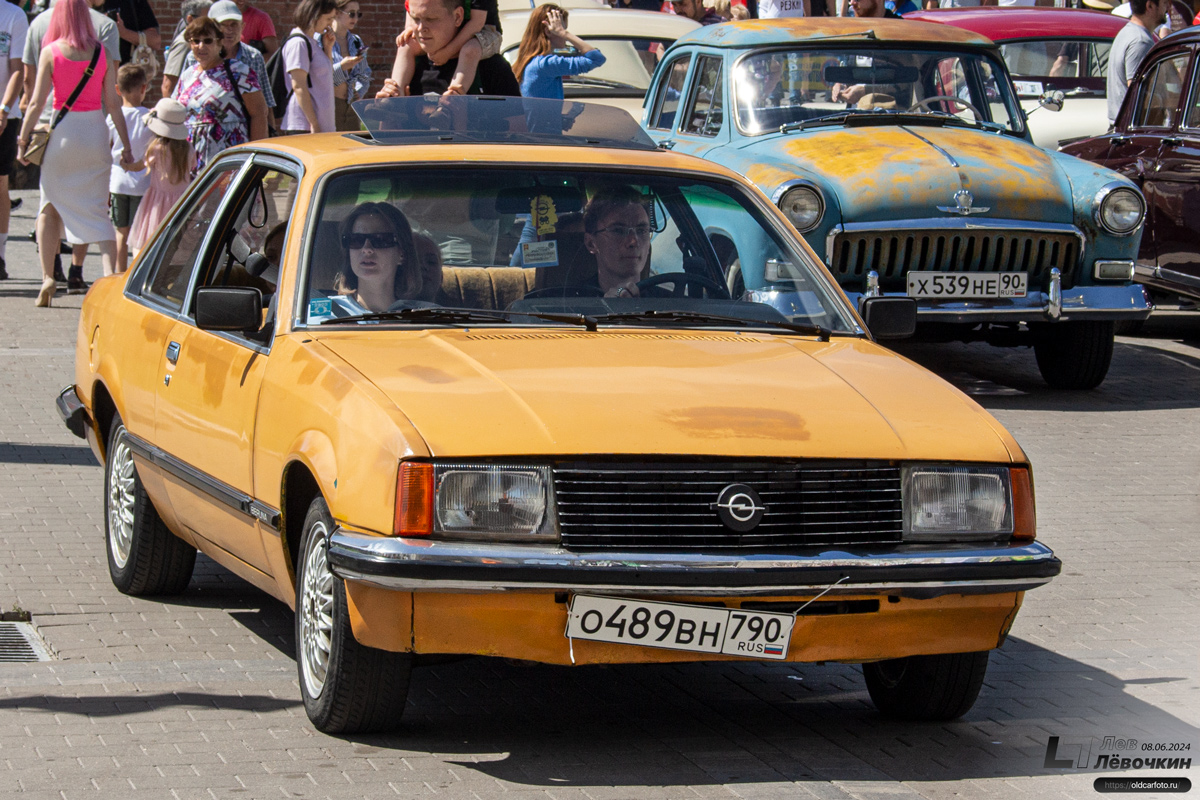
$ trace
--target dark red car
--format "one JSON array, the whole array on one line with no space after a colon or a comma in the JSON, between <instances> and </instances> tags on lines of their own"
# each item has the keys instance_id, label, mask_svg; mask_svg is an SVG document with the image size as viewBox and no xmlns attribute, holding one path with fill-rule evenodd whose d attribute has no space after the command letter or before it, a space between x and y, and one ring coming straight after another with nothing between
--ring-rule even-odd
<instances>
[{"instance_id":1,"label":"dark red car","mask_svg":"<svg viewBox=\"0 0 1200 800\"><path fill-rule=\"evenodd\" d=\"M1035 144L1048 149L1056 149L1063 140L1099 135L1108 129L1106 86L1106 69L1112 40L1129 20L1111 14L1080 9L1033 7L998 7L992 6L932 10L909 13L904 18L949 25L984 35L998 44L1010 72ZM1039 108L1041 98L1048 92L1061 91L1065 95L1061 113Z\"/></svg>"},{"instance_id":2,"label":"dark red car","mask_svg":"<svg viewBox=\"0 0 1200 800\"><path fill-rule=\"evenodd\" d=\"M1112 132L1064 146L1062 151L1105 166L1126 175L1140 186L1148 203L1145 227L1134 277L1153 289L1200 300L1200 78L1199 74L1200 28L1190 27L1158 42L1147 55L1131 85Z\"/></svg>"}]
</instances>

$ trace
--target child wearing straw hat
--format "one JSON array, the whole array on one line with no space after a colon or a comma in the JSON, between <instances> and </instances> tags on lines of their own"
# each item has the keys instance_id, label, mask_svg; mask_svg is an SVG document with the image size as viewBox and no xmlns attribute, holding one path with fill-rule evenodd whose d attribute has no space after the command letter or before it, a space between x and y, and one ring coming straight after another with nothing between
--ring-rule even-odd
<instances>
[{"instance_id":1,"label":"child wearing straw hat","mask_svg":"<svg viewBox=\"0 0 1200 800\"><path fill-rule=\"evenodd\" d=\"M150 176L149 187L138 208L129 237L130 249L140 249L150 239L171 208L187 187L196 157L187 139L187 109L173 98L162 98L144 119L145 125L157 137L147 146L145 159L126 166L131 170L147 169Z\"/></svg>"}]
</instances>

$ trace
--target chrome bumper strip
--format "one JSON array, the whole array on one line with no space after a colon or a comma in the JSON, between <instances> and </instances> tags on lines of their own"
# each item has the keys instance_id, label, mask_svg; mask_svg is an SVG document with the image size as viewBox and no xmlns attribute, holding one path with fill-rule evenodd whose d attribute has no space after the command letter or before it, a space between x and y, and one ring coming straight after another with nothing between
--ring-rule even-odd
<instances>
[{"instance_id":1,"label":"chrome bumper strip","mask_svg":"<svg viewBox=\"0 0 1200 800\"><path fill-rule=\"evenodd\" d=\"M471 592L568 591L607 594L743 596L760 595L807 595L841 581L831 594L861 594L930 597L948 594L990 594L1033 589L1050 581L1062 567L1050 549L1038 542L1015 545L903 546L878 550L830 550L812 555L680 553L577 553L546 546L437 541L377 536L339 529L332 535L328 555L333 572L341 578L399 591Z\"/></svg>"},{"instance_id":2,"label":"chrome bumper strip","mask_svg":"<svg viewBox=\"0 0 1200 800\"><path fill-rule=\"evenodd\" d=\"M86 439L86 429L90 422L86 408L79 398L74 385L64 388L56 399L56 407L67 428L78 438Z\"/></svg>"}]
</instances>

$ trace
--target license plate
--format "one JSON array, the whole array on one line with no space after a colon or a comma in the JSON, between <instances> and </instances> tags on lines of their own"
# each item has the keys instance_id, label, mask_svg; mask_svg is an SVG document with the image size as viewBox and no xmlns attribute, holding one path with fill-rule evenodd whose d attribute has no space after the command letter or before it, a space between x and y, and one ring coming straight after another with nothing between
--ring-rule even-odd
<instances>
[{"instance_id":1,"label":"license plate","mask_svg":"<svg viewBox=\"0 0 1200 800\"><path fill-rule=\"evenodd\" d=\"M795 616L787 614L595 596L575 595L571 602L566 637L571 638L707 653L718 653L758 659L786 659Z\"/></svg>"},{"instance_id":2,"label":"license plate","mask_svg":"<svg viewBox=\"0 0 1200 800\"><path fill-rule=\"evenodd\" d=\"M925 271L909 271L907 275L907 295L911 297L939 299L968 299L1025 297L1027 292L1027 273L949 273Z\"/></svg>"}]
</instances>

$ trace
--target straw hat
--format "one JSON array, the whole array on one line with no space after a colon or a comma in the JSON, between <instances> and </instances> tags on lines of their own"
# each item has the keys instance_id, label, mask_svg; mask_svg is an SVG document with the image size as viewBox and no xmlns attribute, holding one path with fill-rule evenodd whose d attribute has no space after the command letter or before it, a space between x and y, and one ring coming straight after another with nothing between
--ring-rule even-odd
<instances>
[{"instance_id":1,"label":"straw hat","mask_svg":"<svg viewBox=\"0 0 1200 800\"><path fill-rule=\"evenodd\" d=\"M187 131L185 123L187 118L187 110L182 104L171 98L161 98L156 105L143 119L148 129L161 136L171 139L187 139Z\"/></svg>"},{"instance_id":2,"label":"straw hat","mask_svg":"<svg viewBox=\"0 0 1200 800\"><path fill-rule=\"evenodd\" d=\"M1084 6L1093 9L1110 12L1120 4L1120 0L1082 0Z\"/></svg>"}]
</instances>

